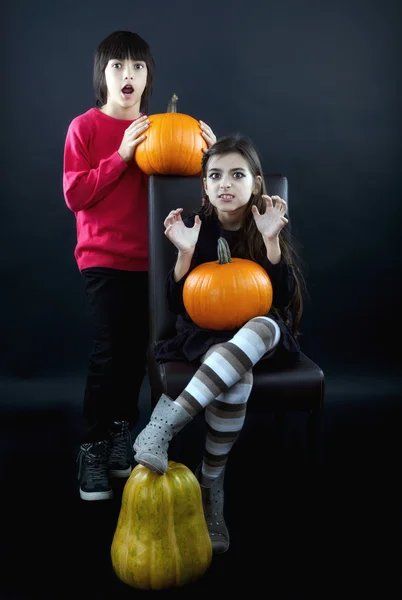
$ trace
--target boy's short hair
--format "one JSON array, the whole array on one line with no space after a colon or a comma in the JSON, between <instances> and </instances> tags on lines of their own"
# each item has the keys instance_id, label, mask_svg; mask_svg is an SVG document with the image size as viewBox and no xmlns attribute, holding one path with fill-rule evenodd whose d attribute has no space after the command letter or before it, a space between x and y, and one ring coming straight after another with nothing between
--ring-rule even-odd
<instances>
[{"instance_id":1,"label":"boy's short hair","mask_svg":"<svg viewBox=\"0 0 402 600\"><path fill-rule=\"evenodd\" d=\"M96 106L100 107L107 103L107 89L105 75L105 69L110 59L114 59L123 60L129 58L144 61L147 67L147 83L141 98L141 102L140 111L146 114L148 111L148 105L152 90L155 66L154 60L149 46L147 42L137 34L129 31L115 31L104 39L98 46L96 51L94 60L93 79L96 101Z\"/></svg>"}]
</instances>

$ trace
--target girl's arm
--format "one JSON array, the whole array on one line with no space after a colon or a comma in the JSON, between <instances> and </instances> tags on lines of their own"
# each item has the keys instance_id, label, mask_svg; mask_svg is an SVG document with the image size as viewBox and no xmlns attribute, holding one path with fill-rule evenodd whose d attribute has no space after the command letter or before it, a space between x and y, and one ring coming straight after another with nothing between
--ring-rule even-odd
<instances>
[{"instance_id":1,"label":"girl's arm","mask_svg":"<svg viewBox=\"0 0 402 600\"><path fill-rule=\"evenodd\" d=\"M267 253L267 258L262 265L265 269L270 277L273 288L273 306L279 309L282 309L288 306L292 298L294 283L292 271L282 256L278 235L270 239L263 236L263 238Z\"/></svg>"},{"instance_id":2,"label":"girl's arm","mask_svg":"<svg viewBox=\"0 0 402 600\"><path fill-rule=\"evenodd\" d=\"M261 266L265 269L271 281L273 289L273 306L279 309L283 309L287 307L291 300L294 287L294 282L292 269L281 256L280 262L273 264L268 258L262 262Z\"/></svg>"},{"instance_id":3,"label":"girl's arm","mask_svg":"<svg viewBox=\"0 0 402 600\"><path fill-rule=\"evenodd\" d=\"M180 280L176 281L174 273L175 269L173 266L166 279L165 290L166 301L169 311L174 314L181 314L185 312L185 309L183 301L183 289L186 276L182 277Z\"/></svg>"},{"instance_id":4,"label":"girl's arm","mask_svg":"<svg viewBox=\"0 0 402 600\"><path fill-rule=\"evenodd\" d=\"M86 142L85 137L76 124L71 124L67 133L64 152L63 188L66 204L74 213L89 208L105 198L128 167L126 163L116 151L107 158L101 160L96 168L92 168Z\"/></svg>"},{"instance_id":5,"label":"girl's arm","mask_svg":"<svg viewBox=\"0 0 402 600\"><path fill-rule=\"evenodd\" d=\"M267 257L270 263L274 265L279 263L281 260L281 250L279 242L279 237L277 236L273 239L269 239L262 236L267 252Z\"/></svg>"},{"instance_id":6,"label":"girl's arm","mask_svg":"<svg viewBox=\"0 0 402 600\"><path fill-rule=\"evenodd\" d=\"M294 279L291 267L283 260L279 240L279 234L289 221L285 216L287 209L287 204L283 199L276 195L272 196L263 195L262 198L266 199L266 208L265 212L261 214L255 205L251 208L257 228L261 234L266 250L267 256L262 265L267 272L271 280L273 288L273 306L279 309L282 309L288 306L292 298L292 293L294 285Z\"/></svg>"},{"instance_id":7,"label":"girl's arm","mask_svg":"<svg viewBox=\"0 0 402 600\"><path fill-rule=\"evenodd\" d=\"M194 250L189 252L184 253L179 251L173 273L175 283L178 282L189 272L194 252Z\"/></svg>"},{"instance_id":8,"label":"girl's arm","mask_svg":"<svg viewBox=\"0 0 402 600\"><path fill-rule=\"evenodd\" d=\"M165 287L167 304L170 311L175 314L186 313L183 301L183 290L184 284L188 275L197 265L197 254L196 250L200 224L201 224L199 217L192 216L186 217L182 223L177 211L171 211L170 215L165 221L165 226L174 220L174 213L176 213L176 219L180 222L176 224L180 227L184 225L186 234L191 236L192 242L195 241L195 244L189 243L189 249L181 250L176 246L177 250L175 265L168 274ZM167 237L172 237L171 232Z\"/></svg>"},{"instance_id":9,"label":"girl's arm","mask_svg":"<svg viewBox=\"0 0 402 600\"><path fill-rule=\"evenodd\" d=\"M179 257L179 253L174 267L170 271L166 279L165 291L167 304L170 311L175 314L181 314L186 312L183 301L183 288L188 275L197 265L195 254L193 251L191 257L187 255L181 259ZM182 276L177 278L177 273L182 274Z\"/></svg>"}]
</instances>

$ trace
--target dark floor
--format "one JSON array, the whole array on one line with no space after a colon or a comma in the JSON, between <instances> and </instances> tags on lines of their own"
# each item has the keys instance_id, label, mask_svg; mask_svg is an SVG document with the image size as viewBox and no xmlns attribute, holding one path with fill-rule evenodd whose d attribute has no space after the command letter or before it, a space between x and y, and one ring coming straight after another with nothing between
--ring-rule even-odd
<instances>
[{"instance_id":1,"label":"dark floor","mask_svg":"<svg viewBox=\"0 0 402 600\"><path fill-rule=\"evenodd\" d=\"M271 421L250 418L228 464L226 514L231 536L231 547L226 554L214 557L210 570L196 584L172 591L156 592L160 595L201 592L251 592L264 590L273 600L310 598L313 593L322 598L363 598L366 594L385 600L401 599L401 534L402 378L399 374L339 376L335 373L326 378L326 397L322 426L322 466L315 480L309 476L300 458L303 454L303 415L290 417L281 464L271 444ZM108 502L86 503L77 497L75 460L78 438L83 376L23 381L3 379L0 383L0 420L2 515L0 599L8 600L83 598L87 600L128 599L142 593L121 583L111 570L110 546L120 507L122 485L117 486L114 499ZM141 421L137 427L142 428L149 415L149 389L144 385L141 401Z\"/></svg>"}]
</instances>

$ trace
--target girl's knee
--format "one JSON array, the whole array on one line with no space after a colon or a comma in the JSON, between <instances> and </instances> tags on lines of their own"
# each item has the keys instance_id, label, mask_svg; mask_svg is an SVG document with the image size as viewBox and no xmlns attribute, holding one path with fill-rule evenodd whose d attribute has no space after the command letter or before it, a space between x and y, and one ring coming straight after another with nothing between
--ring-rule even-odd
<instances>
[{"instance_id":1,"label":"girl's knee","mask_svg":"<svg viewBox=\"0 0 402 600\"><path fill-rule=\"evenodd\" d=\"M259 316L251 319L247 324L259 334L261 338L267 342L273 341L269 344L270 348L276 346L280 339L281 333L280 329L277 323L272 318L265 316Z\"/></svg>"}]
</instances>

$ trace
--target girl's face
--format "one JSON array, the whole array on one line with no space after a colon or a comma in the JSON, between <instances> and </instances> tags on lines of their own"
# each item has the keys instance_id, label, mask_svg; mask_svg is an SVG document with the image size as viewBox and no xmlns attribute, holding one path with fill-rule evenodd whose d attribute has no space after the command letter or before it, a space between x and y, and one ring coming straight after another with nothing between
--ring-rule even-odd
<instances>
[{"instance_id":1,"label":"girl's face","mask_svg":"<svg viewBox=\"0 0 402 600\"><path fill-rule=\"evenodd\" d=\"M144 61L128 59L120 60L110 59L105 69L105 77L107 89L107 102L105 106L107 112L113 116L122 117L129 119L139 117L141 98L147 83L147 67Z\"/></svg>"},{"instance_id":2,"label":"girl's face","mask_svg":"<svg viewBox=\"0 0 402 600\"><path fill-rule=\"evenodd\" d=\"M251 172L247 160L239 153L234 152L224 155L220 155L212 156L208 161L206 178L204 178L204 189L208 196L211 203L216 209L218 214L218 218L222 217L227 219L230 213L241 214L243 209L250 199L251 195L256 192L256 183Z\"/></svg>"}]
</instances>

